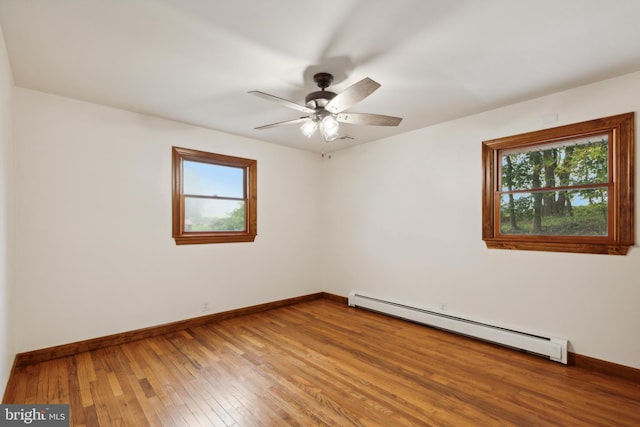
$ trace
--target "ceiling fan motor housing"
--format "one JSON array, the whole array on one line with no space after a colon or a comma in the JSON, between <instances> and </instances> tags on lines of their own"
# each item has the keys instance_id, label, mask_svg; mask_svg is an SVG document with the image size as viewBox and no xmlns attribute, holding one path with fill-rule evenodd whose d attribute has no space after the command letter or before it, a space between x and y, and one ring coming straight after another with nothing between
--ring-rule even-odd
<instances>
[{"instance_id":1,"label":"ceiling fan motor housing","mask_svg":"<svg viewBox=\"0 0 640 427\"><path fill-rule=\"evenodd\" d=\"M314 109L323 108L328 104L330 100L336 96L336 93L329 91L321 90L323 91L316 91L308 94L305 98L305 103L306 107Z\"/></svg>"}]
</instances>

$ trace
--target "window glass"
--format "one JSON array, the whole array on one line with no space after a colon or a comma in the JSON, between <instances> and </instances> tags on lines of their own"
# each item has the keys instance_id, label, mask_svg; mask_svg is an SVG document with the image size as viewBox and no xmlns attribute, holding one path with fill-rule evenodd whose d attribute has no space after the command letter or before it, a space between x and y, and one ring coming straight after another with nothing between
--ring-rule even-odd
<instances>
[{"instance_id":1,"label":"window glass","mask_svg":"<svg viewBox=\"0 0 640 427\"><path fill-rule=\"evenodd\" d=\"M500 204L500 234L576 235L585 236L604 236L608 235L609 159L609 134L602 134L584 138L578 138L520 148L500 150L501 181Z\"/></svg>"},{"instance_id":2,"label":"window glass","mask_svg":"<svg viewBox=\"0 0 640 427\"><path fill-rule=\"evenodd\" d=\"M241 231L245 230L245 202L241 201L224 199L210 199L191 197L185 197L184 232L191 232L216 231Z\"/></svg>"},{"instance_id":3,"label":"window glass","mask_svg":"<svg viewBox=\"0 0 640 427\"><path fill-rule=\"evenodd\" d=\"M605 183L609 180L608 167L609 136L605 134L587 138L576 139L533 147L519 149L501 150L501 183L502 191L524 190L535 188L567 186L573 186L586 184Z\"/></svg>"},{"instance_id":4,"label":"window glass","mask_svg":"<svg viewBox=\"0 0 640 427\"><path fill-rule=\"evenodd\" d=\"M242 168L218 165L206 163L190 161L183 161L184 194L195 195L244 198L244 169Z\"/></svg>"},{"instance_id":5,"label":"window glass","mask_svg":"<svg viewBox=\"0 0 640 427\"><path fill-rule=\"evenodd\" d=\"M589 236L606 236L608 232L608 188L595 188L587 190L544 191L531 193L523 192L512 194L502 194L500 205L500 234L523 234ZM549 212L536 214L536 204L543 209L548 208Z\"/></svg>"}]
</instances>

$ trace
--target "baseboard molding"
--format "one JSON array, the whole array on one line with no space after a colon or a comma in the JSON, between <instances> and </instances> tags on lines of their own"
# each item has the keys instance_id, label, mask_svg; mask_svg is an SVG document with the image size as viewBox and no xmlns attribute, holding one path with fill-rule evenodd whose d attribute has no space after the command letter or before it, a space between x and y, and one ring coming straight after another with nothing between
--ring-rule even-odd
<instances>
[{"instance_id":1,"label":"baseboard molding","mask_svg":"<svg viewBox=\"0 0 640 427\"><path fill-rule=\"evenodd\" d=\"M338 295L325 292L322 293L322 298L347 305L348 305L348 297Z\"/></svg>"},{"instance_id":2,"label":"baseboard molding","mask_svg":"<svg viewBox=\"0 0 640 427\"><path fill-rule=\"evenodd\" d=\"M311 294L257 305L213 314L169 323L157 326L130 331L76 342L17 354L15 358L12 371L17 368L50 360L73 355L84 352L96 350L137 340L174 332L215 322L251 314L319 299L327 299L339 303L347 305L349 301L347 297L325 292ZM570 352L568 356L568 365L578 367L602 374L640 383L640 369L630 367L609 362Z\"/></svg>"},{"instance_id":3,"label":"baseboard molding","mask_svg":"<svg viewBox=\"0 0 640 427\"><path fill-rule=\"evenodd\" d=\"M146 328L75 342L17 354L14 363L14 367L21 367L50 360L73 355L84 352L96 350L133 341L183 330L189 328L201 326L210 323L242 316L323 298L334 299L322 292L246 307L183 320Z\"/></svg>"},{"instance_id":4,"label":"baseboard molding","mask_svg":"<svg viewBox=\"0 0 640 427\"><path fill-rule=\"evenodd\" d=\"M640 384L640 369L605 361L598 359L574 353L568 353L568 365L579 367L594 372L631 381Z\"/></svg>"}]
</instances>

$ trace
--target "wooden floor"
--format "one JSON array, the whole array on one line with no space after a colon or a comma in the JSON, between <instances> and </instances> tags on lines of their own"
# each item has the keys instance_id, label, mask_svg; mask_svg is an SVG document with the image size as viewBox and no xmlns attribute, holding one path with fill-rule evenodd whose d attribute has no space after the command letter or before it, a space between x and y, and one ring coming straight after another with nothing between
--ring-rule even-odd
<instances>
[{"instance_id":1,"label":"wooden floor","mask_svg":"<svg viewBox=\"0 0 640 427\"><path fill-rule=\"evenodd\" d=\"M354 308L326 299L321 299L103 349L16 369L9 383L5 403L70 403L72 425L103 426L296 426L328 425L341 426L546 426L640 426L640 384L592 373L576 367L568 367L548 360Z\"/></svg>"}]
</instances>

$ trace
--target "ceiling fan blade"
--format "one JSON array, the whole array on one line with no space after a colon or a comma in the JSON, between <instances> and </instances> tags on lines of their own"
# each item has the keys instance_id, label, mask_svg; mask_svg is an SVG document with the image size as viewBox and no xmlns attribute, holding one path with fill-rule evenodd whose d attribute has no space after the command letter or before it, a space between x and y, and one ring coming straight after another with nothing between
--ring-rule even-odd
<instances>
[{"instance_id":1,"label":"ceiling fan blade","mask_svg":"<svg viewBox=\"0 0 640 427\"><path fill-rule=\"evenodd\" d=\"M402 118L377 114L355 113L342 113L337 115L338 122L349 123L347 124L363 125L386 126L398 126L402 119Z\"/></svg>"},{"instance_id":2,"label":"ceiling fan blade","mask_svg":"<svg viewBox=\"0 0 640 427\"><path fill-rule=\"evenodd\" d=\"M339 113L349 108L367 97L381 86L380 84L369 78L364 78L346 89L334 97L325 107L325 109L332 113Z\"/></svg>"},{"instance_id":3,"label":"ceiling fan blade","mask_svg":"<svg viewBox=\"0 0 640 427\"><path fill-rule=\"evenodd\" d=\"M302 118L279 122L261 126L254 129L259 130L266 129L281 126L294 124L301 123L307 120L309 118L307 117L300 117Z\"/></svg>"},{"instance_id":4,"label":"ceiling fan blade","mask_svg":"<svg viewBox=\"0 0 640 427\"><path fill-rule=\"evenodd\" d=\"M316 111L307 107L285 99L272 95L259 91L249 91L248 93L252 94L267 100L278 103L287 107L303 112L311 114Z\"/></svg>"}]
</instances>

